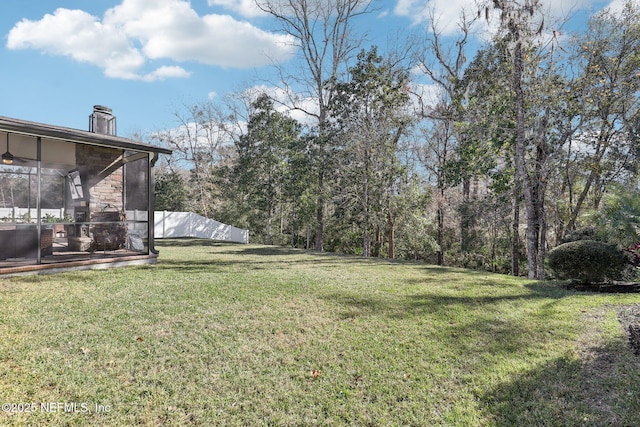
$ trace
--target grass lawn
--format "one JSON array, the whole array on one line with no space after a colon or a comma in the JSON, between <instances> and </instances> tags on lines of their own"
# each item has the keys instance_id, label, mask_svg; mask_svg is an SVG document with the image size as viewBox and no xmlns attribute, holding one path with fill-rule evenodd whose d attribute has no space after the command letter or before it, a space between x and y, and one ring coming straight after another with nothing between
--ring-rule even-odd
<instances>
[{"instance_id":1,"label":"grass lawn","mask_svg":"<svg viewBox=\"0 0 640 427\"><path fill-rule=\"evenodd\" d=\"M640 304L640 294L600 294L572 292L552 284L483 273L411 263L322 254L263 246L219 244L201 240L169 240L159 242L160 263L152 266L0 279L0 404L0 425L102 425L305 426L309 425L408 426L501 426L640 425L640 356L634 356L619 318L630 305Z\"/></svg>"}]
</instances>

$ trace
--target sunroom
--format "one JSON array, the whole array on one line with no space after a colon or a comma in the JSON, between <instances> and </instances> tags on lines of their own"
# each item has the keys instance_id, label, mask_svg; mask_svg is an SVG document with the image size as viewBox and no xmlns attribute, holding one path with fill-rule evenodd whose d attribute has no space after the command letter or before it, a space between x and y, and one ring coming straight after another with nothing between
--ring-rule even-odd
<instances>
[{"instance_id":1,"label":"sunroom","mask_svg":"<svg viewBox=\"0 0 640 427\"><path fill-rule=\"evenodd\" d=\"M153 221L154 206L152 169L160 154L171 154L170 150L115 136L115 118L107 107L95 106L89 121L89 131L85 131L8 118L0 116L0 151L4 152L0 166L0 275L56 272L71 269L101 268L133 264L156 263L158 253L154 248Z\"/></svg>"}]
</instances>

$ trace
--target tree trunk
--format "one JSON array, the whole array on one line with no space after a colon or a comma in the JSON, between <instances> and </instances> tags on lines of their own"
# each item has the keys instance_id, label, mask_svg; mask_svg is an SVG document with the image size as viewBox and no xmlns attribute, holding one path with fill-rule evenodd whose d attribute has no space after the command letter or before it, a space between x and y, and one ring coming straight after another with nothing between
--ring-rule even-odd
<instances>
[{"instance_id":1,"label":"tree trunk","mask_svg":"<svg viewBox=\"0 0 640 427\"><path fill-rule=\"evenodd\" d=\"M437 214L437 242L439 246L439 250L437 252L437 264L441 266L444 265L444 214L443 210L442 201L438 201Z\"/></svg>"},{"instance_id":2,"label":"tree trunk","mask_svg":"<svg viewBox=\"0 0 640 427\"><path fill-rule=\"evenodd\" d=\"M525 105L524 92L522 86L522 78L524 71L524 67L522 43L519 39L516 43L514 55L514 78L513 82L516 96L516 139L514 161L516 178L522 185L524 195L527 223L526 240L528 277L531 279L535 278L537 270L538 250L538 237L539 227L535 207L533 189L529 175L526 168L525 147L526 138L525 131L526 118L525 113Z\"/></svg>"},{"instance_id":3,"label":"tree trunk","mask_svg":"<svg viewBox=\"0 0 640 427\"><path fill-rule=\"evenodd\" d=\"M273 209L270 203L267 206L267 214L266 235L266 243L267 245L271 245L271 228L273 213Z\"/></svg>"},{"instance_id":4,"label":"tree trunk","mask_svg":"<svg viewBox=\"0 0 640 427\"><path fill-rule=\"evenodd\" d=\"M519 276L520 241L519 235L520 213L520 200L521 196L520 191L520 185L516 182L514 185L513 215L512 228L511 263L511 274L516 277Z\"/></svg>"},{"instance_id":5,"label":"tree trunk","mask_svg":"<svg viewBox=\"0 0 640 427\"><path fill-rule=\"evenodd\" d=\"M575 230L577 218L579 213L593 182L595 178L595 172L592 170L588 177L583 190L578 197L575 207L571 209L571 216L566 228L569 230Z\"/></svg>"},{"instance_id":6,"label":"tree trunk","mask_svg":"<svg viewBox=\"0 0 640 427\"><path fill-rule=\"evenodd\" d=\"M547 186L547 163L549 155L549 147L546 141L546 132L549 125L548 120L550 109L547 107L538 130L536 138L536 160L534 180L532 184L535 191L535 212L537 220L538 248L537 270L535 273L535 277L540 280L544 280L545 276L545 266L546 248L547 226L545 206L545 202Z\"/></svg>"},{"instance_id":7,"label":"tree trunk","mask_svg":"<svg viewBox=\"0 0 640 427\"><path fill-rule=\"evenodd\" d=\"M370 249L369 220L369 167L368 150L365 149L365 159L364 182L364 192L363 196L364 208L363 235L363 256L368 257L370 256Z\"/></svg>"},{"instance_id":8,"label":"tree trunk","mask_svg":"<svg viewBox=\"0 0 640 427\"><path fill-rule=\"evenodd\" d=\"M547 227L546 216L543 212L540 218L540 234L539 249L538 253L539 257L538 262L538 268L537 279L541 280L545 280L545 269L546 247L546 239Z\"/></svg>"},{"instance_id":9,"label":"tree trunk","mask_svg":"<svg viewBox=\"0 0 640 427\"><path fill-rule=\"evenodd\" d=\"M593 184L599 177L596 171L597 168L593 168L590 172L586 182L584 188L578 197L575 208L571 209L571 216L567 226L567 230L575 230L577 218L584 202ZM608 147L607 141L609 136L603 124L600 130L600 134L598 138L598 144L593 159L594 164L599 166Z\"/></svg>"},{"instance_id":10,"label":"tree trunk","mask_svg":"<svg viewBox=\"0 0 640 427\"><path fill-rule=\"evenodd\" d=\"M267 236L266 243L267 245L271 245L271 216L270 213L267 219L267 227L266 232Z\"/></svg>"},{"instance_id":11,"label":"tree trunk","mask_svg":"<svg viewBox=\"0 0 640 427\"><path fill-rule=\"evenodd\" d=\"M318 189L319 195L317 203L316 218L317 223L316 226L316 232L315 249L318 253L323 251L324 218L324 170L321 166L318 176Z\"/></svg>"},{"instance_id":12,"label":"tree trunk","mask_svg":"<svg viewBox=\"0 0 640 427\"><path fill-rule=\"evenodd\" d=\"M379 257L380 255L380 251L382 243L381 238L381 228L379 224L376 225L375 238L375 242L372 254L373 257Z\"/></svg>"},{"instance_id":13,"label":"tree trunk","mask_svg":"<svg viewBox=\"0 0 640 427\"><path fill-rule=\"evenodd\" d=\"M391 260L395 258L394 237L394 221L392 216L390 212L388 215L388 232L389 252L388 256Z\"/></svg>"},{"instance_id":14,"label":"tree trunk","mask_svg":"<svg viewBox=\"0 0 640 427\"><path fill-rule=\"evenodd\" d=\"M491 260L492 272L496 273L497 272L496 259L496 247L498 236L498 226L496 223L495 218L494 216L494 220L491 229L492 227L492 231L491 252Z\"/></svg>"},{"instance_id":15,"label":"tree trunk","mask_svg":"<svg viewBox=\"0 0 640 427\"><path fill-rule=\"evenodd\" d=\"M296 237L295 224L295 220L296 216L295 207L292 208L291 221L291 244L292 248L296 248L296 240L295 235Z\"/></svg>"},{"instance_id":16,"label":"tree trunk","mask_svg":"<svg viewBox=\"0 0 640 427\"><path fill-rule=\"evenodd\" d=\"M469 178L464 178L462 185L463 193L463 198L462 205L460 211L460 234L461 252L468 252L471 246L469 229L470 229L469 209L470 197L470 190L471 182Z\"/></svg>"},{"instance_id":17,"label":"tree trunk","mask_svg":"<svg viewBox=\"0 0 640 427\"><path fill-rule=\"evenodd\" d=\"M371 251L370 250L371 246L370 237L368 231L365 231L363 238L363 256L368 257L372 256L371 255Z\"/></svg>"},{"instance_id":18,"label":"tree trunk","mask_svg":"<svg viewBox=\"0 0 640 427\"><path fill-rule=\"evenodd\" d=\"M535 279L544 280L545 275L544 264L546 253L546 235L547 229L545 208L544 204L545 200L546 186L545 173L546 153L543 141L538 144L538 153L536 167L535 180L532 184L534 189L534 195L533 199L534 205L534 213L536 217L535 223L536 227L535 231L537 240L536 267L534 274Z\"/></svg>"}]
</instances>

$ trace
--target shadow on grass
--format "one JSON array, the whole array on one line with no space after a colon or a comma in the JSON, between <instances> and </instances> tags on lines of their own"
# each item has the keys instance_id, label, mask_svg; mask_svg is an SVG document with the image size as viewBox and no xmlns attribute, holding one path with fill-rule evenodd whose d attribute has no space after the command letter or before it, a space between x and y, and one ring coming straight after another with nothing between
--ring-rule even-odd
<instances>
[{"instance_id":1,"label":"shadow on grass","mask_svg":"<svg viewBox=\"0 0 640 427\"><path fill-rule=\"evenodd\" d=\"M358 257L353 255L345 255L330 253L321 253L304 249L278 246L258 245L247 245L221 242L213 243L209 242L205 245L199 244L200 240L187 239L183 240L177 240L175 245L173 240L166 241L163 246L168 247L205 247L214 248L209 252L211 256L210 260L180 260L162 257L162 246L158 245L161 255L158 264L159 268L173 266L177 269L199 268L236 267L247 270L259 270L274 269L274 262L281 268L287 266L295 265L300 266L306 264L310 266L331 265L344 262L353 265L368 265L384 263L384 259Z\"/></svg>"},{"instance_id":2,"label":"shadow on grass","mask_svg":"<svg viewBox=\"0 0 640 427\"><path fill-rule=\"evenodd\" d=\"M438 335L460 354L474 354L481 351L497 354L507 354L521 352L532 345L531 328L529 321L545 325L533 340L533 346L536 340L546 340L548 336L546 327L553 329L553 321L545 319L554 309L554 300L548 300L546 295L533 293L523 294L488 296L457 296L430 294L401 295L396 298L391 298L387 295L380 297L335 293L324 296L324 300L341 305L343 309L338 311L340 318L346 320L361 318L370 318L374 320L385 317L391 321L408 322L429 320L433 325L437 324ZM526 320L519 318L515 320L507 314L512 310L521 310L520 305L530 305L532 300L540 300Z\"/></svg>"},{"instance_id":3,"label":"shadow on grass","mask_svg":"<svg viewBox=\"0 0 640 427\"><path fill-rule=\"evenodd\" d=\"M336 293L325 296L326 300L343 306L342 316L344 320L370 316L374 323L378 317L386 317L389 321L419 319L426 320L435 330L424 337L432 339L454 354L469 360L467 368L470 382L483 371L493 372L492 364L535 357L546 361L529 365L529 369L510 373L507 380L499 383L489 382L480 390L475 392L481 409L491 421L488 425L503 426L621 426L640 425L640 412L636 410L640 391L640 359L635 358L624 339L618 338L604 345L588 348L582 360L572 356L545 357L547 347L552 348L573 338L565 327L565 318L554 311L559 298L572 293L546 284L529 284L529 293L521 294L472 297L430 294L415 294L393 298ZM515 318L504 314L510 310L527 314Z\"/></svg>"},{"instance_id":4,"label":"shadow on grass","mask_svg":"<svg viewBox=\"0 0 640 427\"><path fill-rule=\"evenodd\" d=\"M205 247L228 248L230 250L216 250L217 254L249 255L268 256L286 255L306 253L313 253L303 249L280 246L260 245L249 245L238 243L221 241L208 239L190 238L178 238L174 239L161 239L154 241L159 250L165 247Z\"/></svg>"},{"instance_id":5,"label":"shadow on grass","mask_svg":"<svg viewBox=\"0 0 640 427\"><path fill-rule=\"evenodd\" d=\"M280 256L303 255L308 255L313 257L312 263L317 263L326 260L333 262L340 260L370 264L374 263L376 264L385 263L389 264L412 263L409 261L371 257L367 257L351 254L343 254L332 252L316 252L315 250L299 248L294 248L287 246L271 246L267 245L257 246L248 246L237 244L230 250L226 251L220 250L216 251L217 254L234 255L269 256Z\"/></svg>"},{"instance_id":6,"label":"shadow on grass","mask_svg":"<svg viewBox=\"0 0 640 427\"><path fill-rule=\"evenodd\" d=\"M239 245L237 243L233 243L209 239L181 238L175 238L171 239L156 239L155 244L158 248L167 247L200 247L204 246L219 247Z\"/></svg>"},{"instance_id":7,"label":"shadow on grass","mask_svg":"<svg viewBox=\"0 0 640 427\"><path fill-rule=\"evenodd\" d=\"M589 360L580 360L561 357L542 365L531 371L523 372L511 381L497 385L480 397L481 406L493 421L491 425L502 426L623 426L640 425L640 414L637 410L640 374L638 364L631 360L629 353L620 343L613 342L601 347L589 350L595 355Z\"/></svg>"},{"instance_id":8,"label":"shadow on grass","mask_svg":"<svg viewBox=\"0 0 640 427\"><path fill-rule=\"evenodd\" d=\"M397 298L390 298L386 295L378 297L377 296L338 292L324 295L323 299L342 305L351 318L356 314L363 316L372 315L385 315L392 318L401 318L443 312L455 307L466 311L486 308L495 310L495 305L502 302L519 303L534 300L547 300L551 304L556 300L572 294L558 286L539 283L531 283L524 286L530 291L526 293L518 292L520 288L513 287L515 293L507 294L472 296L460 295L445 295L437 290L428 292L406 295L401 295ZM474 281L474 286L478 286Z\"/></svg>"},{"instance_id":9,"label":"shadow on grass","mask_svg":"<svg viewBox=\"0 0 640 427\"><path fill-rule=\"evenodd\" d=\"M256 246L244 247L236 246L233 251L219 251L216 253L227 254L242 255L265 256L281 256L298 255L308 253L312 253L305 250L287 247L273 246L266 246L254 247Z\"/></svg>"},{"instance_id":10,"label":"shadow on grass","mask_svg":"<svg viewBox=\"0 0 640 427\"><path fill-rule=\"evenodd\" d=\"M263 271L268 272L274 270L274 263L267 258L263 260L224 260L212 258L211 260L184 260L162 259L155 265L145 266L139 268L147 269L151 272L155 271L159 272L163 271L167 271L187 273L201 273L206 274L227 272L241 274L242 272L255 271ZM278 268L289 268L286 266L292 266L301 263L295 260L289 261L278 261Z\"/></svg>"}]
</instances>

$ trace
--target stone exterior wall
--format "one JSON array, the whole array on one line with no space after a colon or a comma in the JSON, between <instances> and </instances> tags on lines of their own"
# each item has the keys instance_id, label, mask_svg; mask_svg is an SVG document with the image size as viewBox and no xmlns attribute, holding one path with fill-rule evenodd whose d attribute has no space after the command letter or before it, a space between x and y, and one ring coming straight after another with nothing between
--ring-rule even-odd
<instances>
[{"instance_id":1,"label":"stone exterior wall","mask_svg":"<svg viewBox=\"0 0 640 427\"><path fill-rule=\"evenodd\" d=\"M76 149L76 163L79 167L81 178L84 184L84 190L88 192L89 204L89 218L104 210L120 212L124 210L124 174L121 162L123 155L122 150L79 144ZM111 207L105 208L108 204Z\"/></svg>"},{"instance_id":2,"label":"stone exterior wall","mask_svg":"<svg viewBox=\"0 0 640 427\"><path fill-rule=\"evenodd\" d=\"M118 222L124 220L124 183L123 150L78 144L76 150L76 159L88 203L81 209L84 213L85 220L94 223L89 230L92 237L92 242L90 247L86 249L81 248L76 250L116 250L124 247L127 235L126 225Z\"/></svg>"}]
</instances>

